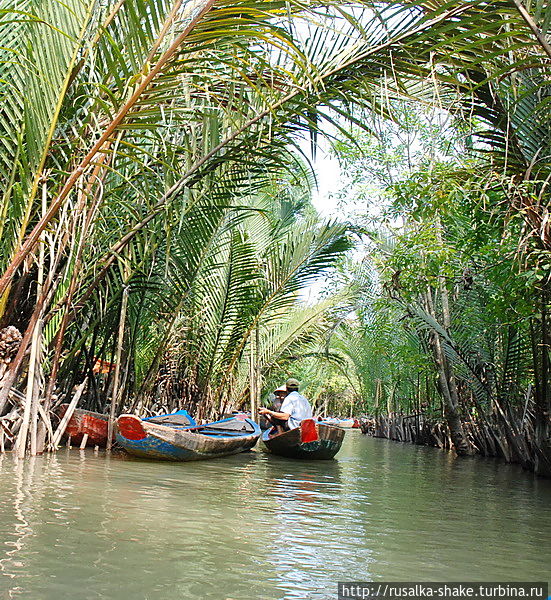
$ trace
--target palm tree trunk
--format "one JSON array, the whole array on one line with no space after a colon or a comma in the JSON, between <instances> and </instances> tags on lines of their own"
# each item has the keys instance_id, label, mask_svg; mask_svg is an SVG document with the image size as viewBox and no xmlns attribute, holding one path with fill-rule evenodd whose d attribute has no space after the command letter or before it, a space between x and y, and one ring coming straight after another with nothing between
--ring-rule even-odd
<instances>
[{"instance_id":1,"label":"palm tree trunk","mask_svg":"<svg viewBox=\"0 0 551 600\"><path fill-rule=\"evenodd\" d=\"M535 472L541 475L551 476L551 422L550 418L551 412L551 380L550 352L551 336L549 330L549 295L548 286L544 285L541 294L541 321L538 344L533 342L533 349L536 385L535 402L535 421L534 425L535 447ZM532 337L536 333L532 327Z\"/></svg>"},{"instance_id":2,"label":"palm tree trunk","mask_svg":"<svg viewBox=\"0 0 551 600\"><path fill-rule=\"evenodd\" d=\"M429 338L429 342L432 352L438 376L438 388L442 397L444 405L444 415L450 431L451 440L458 455L463 456L472 455L472 449L464 431L460 416L459 405L459 397L454 372L445 355L439 334L435 331L431 331ZM432 317L436 319L433 300L431 292L429 288L425 294L425 302L427 310ZM444 321L449 323L449 307L448 312L444 317ZM447 294L446 299L442 304L447 306Z\"/></svg>"}]
</instances>

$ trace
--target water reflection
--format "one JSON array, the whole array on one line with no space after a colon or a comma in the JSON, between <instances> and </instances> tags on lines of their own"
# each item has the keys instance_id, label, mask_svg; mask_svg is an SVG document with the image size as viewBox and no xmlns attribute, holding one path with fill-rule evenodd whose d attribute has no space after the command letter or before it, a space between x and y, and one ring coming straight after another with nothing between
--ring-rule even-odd
<instances>
[{"instance_id":1,"label":"water reflection","mask_svg":"<svg viewBox=\"0 0 551 600\"><path fill-rule=\"evenodd\" d=\"M536 479L516 468L485 460L457 460L439 451L371 439L349 432L338 460L325 462L295 462L255 452L201 463L170 464L95 455L93 451L67 451L22 462L0 455L2 503L0 514L0 598L58 599L75 596L84 599L163 599L168 597L224 600L326 599L335 597L337 580L401 579L406 580L516 579L533 580L549 578L551 518L551 482Z\"/></svg>"}]
</instances>

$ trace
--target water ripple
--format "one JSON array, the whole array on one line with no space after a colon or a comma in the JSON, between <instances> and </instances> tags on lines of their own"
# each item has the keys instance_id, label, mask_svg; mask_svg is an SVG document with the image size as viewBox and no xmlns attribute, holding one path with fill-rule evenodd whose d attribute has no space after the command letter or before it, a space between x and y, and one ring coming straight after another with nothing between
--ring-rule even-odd
<instances>
[{"instance_id":1,"label":"water ripple","mask_svg":"<svg viewBox=\"0 0 551 600\"><path fill-rule=\"evenodd\" d=\"M368 439L355 432L348 435L338 460L325 462L294 462L256 452L206 462L177 464L132 460L73 450L24 462L1 455L2 509L0 513L0 599L58 600L74 596L84 600L194 598L209 600L324 600L335 597L337 581L384 579L421 580L508 579L514 564L514 579L536 580L548 575L551 562L551 482L536 479L516 467L478 459L462 461L436 450Z\"/></svg>"}]
</instances>

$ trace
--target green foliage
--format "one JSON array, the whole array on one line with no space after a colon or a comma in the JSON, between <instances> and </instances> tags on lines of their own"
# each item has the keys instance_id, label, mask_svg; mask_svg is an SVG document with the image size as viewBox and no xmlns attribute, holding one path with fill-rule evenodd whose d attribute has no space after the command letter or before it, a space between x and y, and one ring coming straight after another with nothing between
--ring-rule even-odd
<instances>
[{"instance_id":1,"label":"green foliage","mask_svg":"<svg viewBox=\"0 0 551 600\"><path fill-rule=\"evenodd\" d=\"M424 290L445 286L453 295L471 275L495 314L500 310L509 326L530 315L527 287L542 281L549 266L548 177L549 173L548 64L545 52L514 6L497 3L342 2L265 2L130 0L113 5L100 1L0 0L0 233L0 314L6 324L17 318L32 330L37 319L44 320L45 367L60 370L66 390L72 387L74 373L88 372L95 356L112 359L124 288L130 292L123 361L128 383L144 397L155 390L157 369L183 381L179 394L211 409L244 399L247 355L253 335L260 337L265 375L299 350L320 354L321 340L343 315L330 313L335 300L304 310L297 299L301 289L337 262L352 244L343 224L317 222L307 205L309 171L296 150L302 136L317 137L328 123L343 137L337 147L360 201L386 203L386 226L398 215L406 225L397 235L375 232L379 272L371 284L408 305ZM357 313L336 332L346 343L325 353L363 394L378 372L391 398L412 379L405 372L422 361L423 336L399 344L411 334L395 305L360 298ZM468 147L491 154L490 163L446 165L451 154ZM381 360L363 366L360 349L350 347L362 339ZM512 256L520 235L529 240L521 263ZM548 8L538 5L537 22L548 28ZM401 348L399 361L388 350L393 344ZM415 99L429 109L414 108L405 99ZM352 365L364 373L349 375L344 365ZM359 220L357 231L368 228L368 219ZM392 249L380 242L383 237L393 238ZM496 262L491 255L497 243L501 255ZM389 329L380 318L390 311ZM358 326L360 336L346 332Z\"/></svg>"}]
</instances>

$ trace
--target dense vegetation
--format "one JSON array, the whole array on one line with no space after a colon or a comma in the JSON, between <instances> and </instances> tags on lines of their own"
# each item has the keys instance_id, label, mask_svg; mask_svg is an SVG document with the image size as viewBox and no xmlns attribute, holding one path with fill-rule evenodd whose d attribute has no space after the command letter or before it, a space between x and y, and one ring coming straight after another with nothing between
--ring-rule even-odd
<instances>
[{"instance_id":1,"label":"dense vegetation","mask_svg":"<svg viewBox=\"0 0 551 600\"><path fill-rule=\"evenodd\" d=\"M441 401L453 444L459 453L470 453L473 440L465 431L465 416L494 415L513 438L526 440L525 423L531 426L525 463L541 471L549 455L549 335L548 330L550 225L548 211L550 165L549 78L551 9L542 0L526 8L519 2L241 2L206 0L66 0L0 0L0 183L2 187L0 265L0 413L8 444L39 453L51 438L49 411L84 381L83 405L103 411L171 409L183 404L204 418L257 400L285 370L308 375L319 408L343 400L369 411L439 411ZM348 198L381 210L359 210L352 224L321 222L309 205L311 169L301 154L301 140L309 137L314 145L329 123L338 134L337 153L350 175ZM301 303L300 289L337 264L338 281L316 306ZM369 265L344 257L355 239L364 244L369 236Z\"/></svg>"},{"instance_id":2,"label":"dense vegetation","mask_svg":"<svg viewBox=\"0 0 551 600\"><path fill-rule=\"evenodd\" d=\"M363 278L355 322L340 330L334 345L345 353L356 374L356 388L368 413L377 415L376 433L402 439L455 447L458 452L500 455L543 473L548 472L546 434L540 436L548 421L548 304L549 255L539 236L533 235L521 213L513 209L510 186L494 156L482 158L455 138L463 125L458 123L447 137L443 126L437 127L438 137L431 134L432 127L409 112L389 142L358 135L367 147L351 154L345 150L342 160L349 164L348 173L361 173L353 187L362 195L362 180L368 174L368 194L375 194L381 213L374 224L369 217L361 219L371 239L362 266L352 265L345 277L354 282ZM377 173L373 168L392 160L405 123L409 134L420 139L416 156L411 156L408 166ZM379 190L373 190L374 181L380 182ZM538 184L524 182L525 189Z\"/></svg>"}]
</instances>

